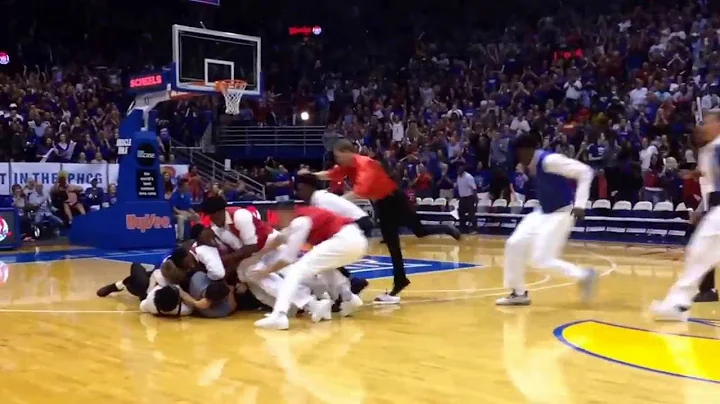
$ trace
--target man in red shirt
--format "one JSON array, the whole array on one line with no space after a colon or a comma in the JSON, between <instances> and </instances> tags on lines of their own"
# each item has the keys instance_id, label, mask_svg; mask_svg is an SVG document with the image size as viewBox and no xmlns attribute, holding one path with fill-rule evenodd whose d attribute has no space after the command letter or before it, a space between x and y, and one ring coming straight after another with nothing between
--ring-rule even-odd
<instances>
[{"instance_id":1,"label":"man in red shirt","mask_svg":"<svg viewBox=\"0 0 720 404\"><path fill-rule=\"evenodd\" d=\"M273 240L281 237L280 233L261 220L257 211L253 212L247 209L235 207L226 207L226 202L221 197L212 197L203 202L203 210L211 219L211 229L215 236L216 243L221 251L221 259L226 267L236 269L239 280L247 284L251 292L259 301L268 306L274 305L282 287L284 280L279 274L273 273L266 276L256 276L255 272L272 265L279 260L288 260L286 253L271 247ZM317 300L313 294L310 286L303 284L295 288L295 292L289 301L295 308L309 312L314 323L330 317L333 302L325 299Z\"/></svg>"},{"instance_id":2,"label":"man in red shirt","mask_svg":"<svg viewBox=\"0 0 720 404\"><path fill-rule=\"evenodd\" d=\"M315 173L317 177L323 180L331 180L335 181L348 177L354 188L343 196L351 200L358 198L368 199L374 202L383 238L387 245L393 263L394 281L393 289L388 293L377 297L375 302L383 304L396 304L400 302L399 293L410 284L405 271L399 237L399 230L401 226L409 227L416 237L423 237L434 234L447 234L459 241L460 233L454 226L444 225L423 225L409 202L407 197L377 161L371 158L357 154L355 147L351 142L344 139L338 141L334 148L334 157L337 164L333 169Z\"/></svg>"},{"instance_id":3,"label":"man in red shirt","mask_svg":"<svg viewBox=\"0 0 720 404\"><path fill-rule=\"evenodd\" d=\"M283 330L289 328L288 313L292 299L303 281L316 276L323 278L327 284L332 300L342 299L340 314L347 317L364 304L359 297L351 292L349 281L336 268L352 264L362 259L367 251L368 242L362 231L352 219L340 216L328 210L315 207L295 207L294 203L283 203L278 206L278 224L283 230L280 237L276 237L267 247L267 253L282 247L281 258L256 271L254 276L261 278L282 270L285 276L271 315L254 323L257 327ZM301 249L308 243L314 247L298 259ZM329 313L324 319L330 319Z\"/></svg>"}]
</instances>

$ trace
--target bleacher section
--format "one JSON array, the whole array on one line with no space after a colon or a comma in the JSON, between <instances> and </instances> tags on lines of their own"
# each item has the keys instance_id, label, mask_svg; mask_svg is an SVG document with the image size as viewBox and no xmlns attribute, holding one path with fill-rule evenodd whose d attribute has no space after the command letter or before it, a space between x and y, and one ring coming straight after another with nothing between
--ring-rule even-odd
<instances>
[{"instance_id":1,"label":"bleacher section","mask_svg":"<svg viewBox=\"0 0 720 404\"><path fill-rule=\"evenodd\" d=\"M675 208L671 202L660 202L654 205L646 201L638 202L633 206L629 201L618 201L613 204L608 200L601 199L588 203L585 220L577 223L573 230L573 238L588 240L678 244L684 243L688 225L688 210L682 202ZM509 235L524 215L530 212L538 206L538 201L534 199L529 200L524 203L502 199L490 200L484 199L478 201L477 208L478 231L483 234ZM457 223L457 200L453 199L444 204L430 198L421 199L416 198L417 210L424 223L432 224L441 223Z\"/></svg>"}]
</instances>

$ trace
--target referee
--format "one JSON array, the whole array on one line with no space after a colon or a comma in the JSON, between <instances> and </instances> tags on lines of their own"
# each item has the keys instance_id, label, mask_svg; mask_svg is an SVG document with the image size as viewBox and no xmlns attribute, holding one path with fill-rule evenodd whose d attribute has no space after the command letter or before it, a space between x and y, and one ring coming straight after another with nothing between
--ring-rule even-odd
<instances>
[{"instance_id":1,"label":"referee","mask_svg":"<svg viewBox=\"0 0 720 404\"><path fill-rule=\"evenodd\" d=\"M351 200L358 198L368 199L374 202L380 225L382 236L387 245L393 265L394 285L391 291L376 298L376 302L387 304L396 304L400 302L399 293L410 284L405 271L400 244L399 231L401 226L408 227L418 237L423 237L434 234L447 234L459 241L460 233L454 226L444 225L423 225L408 201L407 197L377 161L369 157L357 154L355 146L349 140L341 139L334 146L334 158L337 165L330 170L314 173L319 179L338 181L348 177L353 185L353 190L345 194L344 198Z\"/></svg>"}]
</instances>

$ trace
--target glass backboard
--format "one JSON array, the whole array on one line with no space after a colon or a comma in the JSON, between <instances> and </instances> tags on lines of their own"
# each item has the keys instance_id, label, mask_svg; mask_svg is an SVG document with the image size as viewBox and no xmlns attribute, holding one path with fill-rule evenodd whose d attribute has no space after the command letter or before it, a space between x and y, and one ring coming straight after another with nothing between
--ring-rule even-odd
<instances>
[{"instance_id":1,"label":"glass backboard","mask_svg":"<svg viewBox=\"0 0 720 404\"><path fill-rule=\"evenodd\" d=\"M251 95L260 95L261 89L261 39L258 37L178 25L173 25L173 47L175 75L173 86L176 91L193 92L215 92L214 86L216 81L223 80L245 80L248 84L244 94Z\"/></svg>"}]
</instances>

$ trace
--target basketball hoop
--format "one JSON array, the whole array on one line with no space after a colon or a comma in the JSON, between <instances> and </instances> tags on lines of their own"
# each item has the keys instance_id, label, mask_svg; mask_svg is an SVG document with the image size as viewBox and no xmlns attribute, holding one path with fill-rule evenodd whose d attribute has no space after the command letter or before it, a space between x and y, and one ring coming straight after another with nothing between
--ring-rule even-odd
<instances>
[{"instance_id":1,"label":"basketball hoop","mask_svg":"<svg viewBox=\"0 0 720 404\"><path fill-rule=\"evenodd\" d=\"M215 82L215 90L223 94L226 105L226 114L235 115L239 114L239 105L248 83L243 80L223 80Z\"/></svg>"}]
</instances>

